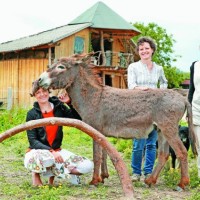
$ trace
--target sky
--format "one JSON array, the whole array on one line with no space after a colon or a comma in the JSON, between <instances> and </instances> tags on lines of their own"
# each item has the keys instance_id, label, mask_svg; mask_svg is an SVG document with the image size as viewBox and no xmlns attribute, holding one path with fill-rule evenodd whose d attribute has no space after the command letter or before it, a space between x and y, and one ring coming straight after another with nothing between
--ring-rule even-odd
<instances>
[{"instance_id":1,"label":"sky","mask_svg":"<svg viewBox=\"0 0 200 200\"><path fill-rule=\"evenodd\" d=\"M152 22L165 29L168 35L173 35L173 39L177 41L174 44L174 55L178 55L182 56L172 65L185 72L189 72L192 62L200 59L200 21L199 0L166 0L168 1L160 0L145 0L141 1L135 0L100 0L128 22L134 23L137 22L147 24ZM0 27L0 43L1 43L17 39L41 32L67 24L99 1L97 0L36 0L32 1L24 0L7 0L1 2L1 7L0 16L1 22Z\"/></svg>"}]
</instances>

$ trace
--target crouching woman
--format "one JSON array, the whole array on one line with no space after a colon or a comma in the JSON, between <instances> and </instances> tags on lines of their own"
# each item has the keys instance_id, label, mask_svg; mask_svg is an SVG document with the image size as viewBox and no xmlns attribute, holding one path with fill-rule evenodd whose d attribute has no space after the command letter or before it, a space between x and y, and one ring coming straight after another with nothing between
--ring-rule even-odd
<instances>
[{"instance_id":1,"label":"crouching woman","mask_svg":"<svg viewBox=\"0 0 200 200\"><path fill-rule=\"evenodd\" d=\"M63 137L63 130L62 126L51 125L44 127L40 127L29 130L27 130L27 134L29 143L29 147L25 155L24 164L26 168L32 172L32 182L33 186L39 186L43 185L41 178L41 174L42 175L49 178L49 184L53 186L54 178L56 177L61 178L68 179L70 183L78 185L80 184L80 180L79 176L83 174L92 172L94 166L93 162L86 158L75 154L65 149L61 148ZM32 92L31 96L34 96L37 100L34 104L32 109L27 112L26 121L35 120L50 117L59 117L72 118L81 120L81 118L74 108L70 104L70 99L67 93L57 96L50 97L49 90L40 87L38 81L35 81L33 84ZM64 105L68 103L68 106Z\"/></svg>"}]
</instances>

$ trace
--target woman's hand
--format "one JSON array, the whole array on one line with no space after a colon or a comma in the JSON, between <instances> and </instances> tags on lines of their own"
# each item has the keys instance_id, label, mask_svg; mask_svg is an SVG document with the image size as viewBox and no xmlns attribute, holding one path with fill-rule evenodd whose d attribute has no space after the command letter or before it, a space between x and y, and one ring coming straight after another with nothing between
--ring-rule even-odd
<instances>
[{"instance_id":1,"label":"woman's hand","mask_svg":"<svg viewBox=\"0 0 200 200\"><path fill-rule=\"evenodd\" d=\"M69 101L71 101L69 96L67 92L65 90L65 92L58 95L59 100L64 103L68 103L67 104L71 102Z\"/></svg>"},{"instance_id":2,"label":"woman's hand","mask_svg":"<svg viewBox=\"0 0 200 200\"><path fill-rule=\"evenodd\" d=\"M52 153L55 159L55 162L59 163L63 163L64 161L62 157L59 152L54 151L50 152Z\"/></svg>"},{"instance_id":3,"label":"woman's hand","mask_svg":"<svg viewBox=\"0 0 200 200\"><path fill-rule=\"evenodd\" d=\"M139 90L146 91L150 89L147 87L141 86L137 86L133 89L137 89Z\"/></svg>"}]
</instances>

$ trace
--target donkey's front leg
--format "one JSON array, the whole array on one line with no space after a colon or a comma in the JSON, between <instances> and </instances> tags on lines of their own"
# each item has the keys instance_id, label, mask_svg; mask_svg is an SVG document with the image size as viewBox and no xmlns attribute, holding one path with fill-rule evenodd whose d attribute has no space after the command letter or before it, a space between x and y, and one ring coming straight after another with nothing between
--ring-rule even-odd
<instances>
[{"instance_id":1,"label":"donkey's front leg","mask_svg":"<svg viewBox=\"0 0 200 200\"><path fill-rule=\"evenodd\" d=\"M107 152L103 149L102 153L103 152L102 158L101 169L101 173L102 183L104 183L104 179L109 177L107 165Z\"/></svg>"},{"instance_id":2,"label":"donkey's front leg","mask_svg":"<svg viewBox=\"0 0 200 200\"><path fill-rule=\"evenodd\" d=\"M102 147L96 143L93 139L93 155L94 169L92 181L89 183L92 185L98 185L101 181L102 183L102 179L100 175L100 168L102 161Z\"/></svg>"}]
</instances>

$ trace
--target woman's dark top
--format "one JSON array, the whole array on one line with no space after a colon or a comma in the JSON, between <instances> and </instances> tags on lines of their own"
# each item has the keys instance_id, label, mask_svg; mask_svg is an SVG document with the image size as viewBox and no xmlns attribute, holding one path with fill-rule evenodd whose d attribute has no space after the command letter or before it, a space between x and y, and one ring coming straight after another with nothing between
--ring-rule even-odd
<instances>
[{"instance_id":1,"label":"woman's dark top","mask_svg":"<svg viewBox=\"0 0 200 200\"><path fill-rule=\"evenodd\" d=\"M41 127L35 128L31 130L27 130L27 134L30 146L28 147L31 149L44 149L49 150L53 149L55 150L60 148L62 144L63 136L63 130L62 126L59 126L57 131L55 140L53 142L51 147L47 139L45 127ZM72 105L67 106L56 97L49 97L49 102L53 103L54 107L53 111L54 113L54 117L72 118L81 120L80 116L77 112L72 106ZM42 119L43 117L38 102L35 102L32 109L28 111L26 118L26 122L33 120Z\"/></svg>"}]
</instances>

